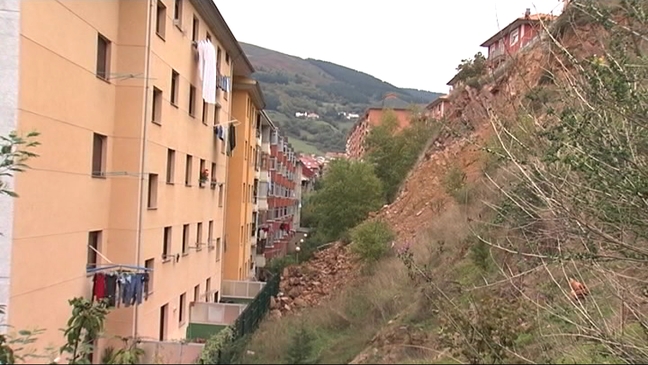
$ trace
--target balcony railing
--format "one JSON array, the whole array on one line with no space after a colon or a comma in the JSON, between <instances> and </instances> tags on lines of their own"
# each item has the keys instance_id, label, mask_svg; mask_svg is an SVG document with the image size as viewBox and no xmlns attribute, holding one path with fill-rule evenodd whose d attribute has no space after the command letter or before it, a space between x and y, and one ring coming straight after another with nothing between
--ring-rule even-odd
<instances>
[{"instance_id":1,"label":"balcony railing","mask_svg":"<svg viewBox=\"0 0 648 365\"><path fill-rule=\"evenodd\" d=\"M223 280L221 287L221 297L233 298L250 299L254 298L261 290L265 286L266 282L246 281L239 281Z\"/></svg>"},{"instance_id":2,"label":"balcony railing","mask_svg":"<svg viewBox=\"0 0 648 365\"><path fill-rule=\"evenodd\" d=\"M489 52L489 59L493 59L500 56L504 55L505 51L505 48L503 47L498 47L500 48L496 48Z\"/></svg>"}]
</instances>

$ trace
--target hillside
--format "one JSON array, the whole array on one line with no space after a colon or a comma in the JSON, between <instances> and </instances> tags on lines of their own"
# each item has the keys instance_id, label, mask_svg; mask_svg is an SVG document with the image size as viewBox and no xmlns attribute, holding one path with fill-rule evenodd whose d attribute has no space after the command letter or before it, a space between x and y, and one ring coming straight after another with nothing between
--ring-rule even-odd
<instances>
[{"instance_id":1,"label":"hillside","mask_svg":"<svg viewBox=\"0 0 648 365\"><path fill-rule=\"evenodd\" d=\"M647 311L648 243L644 216L648 157L645 117L648 107L647 62L644 55L648 49L646 3L637 1L622 2L628 8L612 10L597 6L601 1L573 0L567 12L551 25L549 34L517 55L494 74L484 74L451 94L447 128L432 141L407 179L397 200L376 212L371 219L386 222L397 235L390 252L371 268L354 261L355 271L348 268L349 257L339 261L335 246L310 263L284 270L282 278L286 284L301 285L308 294L287 293L296 314L283 311L264 322L247 347L243 363L285 363L287 352L297 346L307 349L309 363L373 364L524 363L581 364L639 364L648 360ZM335 256L329 260L330 271L353 271L355 275L332 283L317 276L317 285L303 282L327 256ZM331 289L321 301L312 300L322 284ZM309 341L298 341L299 326L307 328Z\"/></svg>"},{"instance_id":2,"label":"hillside","mask_svg":"<svg viewBox=\"0 0 648 365\"><path fill-rule=\"evenodd\" d=\"M427 104L442 94L421 90L399 88L365 73L354 70L329 62L311 59L303 59L253 45L242 43L243 48L256 70L253 77L261 82L270 117L284 130L291 139L295 148L304 152L313 152L344 151L346 134L356 119L347 119L341 112L362 114L366 108L381 101L386 93L392 93L407 104ZM307 112L319 115L319 119L298 118L294 114L299 112Z\"/></svg>"}]
</instances>

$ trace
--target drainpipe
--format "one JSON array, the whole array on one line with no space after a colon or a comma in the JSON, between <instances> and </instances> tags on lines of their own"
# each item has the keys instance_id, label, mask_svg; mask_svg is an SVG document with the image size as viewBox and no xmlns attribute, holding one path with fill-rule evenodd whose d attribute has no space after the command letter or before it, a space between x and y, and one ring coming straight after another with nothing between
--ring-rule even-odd
<instances>
[{"instance_id":1,"label":"drainpipe","mask_svg":"<svg viewBox=\"0 0 648 365\"><path fill-rule=\"evenodd\" d=\"M146 142L148 121L149 88L150 64L151 27L152 25L151 17L153 4L151 0L146 0L148 8L147 13L147 20L145 48L144 91L144 99L142 115L141 142L140 150L139 173L138 201L137 208L137 225L136 232L137 236L136 241L136 266L140 266L142 238L144 185L145 177ZM133 314L133 324L132 335L133 339L137 339L138 327L138 311L139 305L135 304Z\"/></svg>"}]
</instances>

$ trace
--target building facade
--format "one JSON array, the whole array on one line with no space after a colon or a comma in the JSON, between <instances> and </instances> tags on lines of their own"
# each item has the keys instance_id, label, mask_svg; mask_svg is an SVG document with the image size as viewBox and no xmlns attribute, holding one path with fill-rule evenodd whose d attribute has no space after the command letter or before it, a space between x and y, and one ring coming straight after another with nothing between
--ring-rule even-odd
<instances>
[{"instance_id":1,"label":"building facade","mask_svg":"<svg viewBox=\"0 0 648 365\"><path fill-rule=\"evenodd\" d=\"M258 210L256 229L256 234L257 238L255 263L258 270L266 266L265 249L273 246L272 236L269 234L270 226L268 221L270 209L268 198L269 198L269 186L271 174L269 167L271 151L270 142L272 135L276 133L277 128L266 113L262 111L261 116L260 130L261 142L259 146L260 172L258 176L257 202Z\"/></svg>"},{"instance_id":2,"label":"building facade","mask_svg":"<svg viewBox=\"0 0 648 365\"><path fill-rule=\"evenodd\" d=\"M555 16L544 14L531 14L531 10L527 9L524 16L516 19L505 27L500 31L481 44L481 47L488 47L488 61L491 68L495 69L505 61L509 57L515 54L535 39L543 28L543 23L551 21Z\"/></svg>"},{"instance_id":3,"label":"building facade","mask_svg":"<svg viewBox=\"0 0 648 365\"><path fill-rule=\"evenodd\" d=\"M261 111L265 106L259 83L251 78L234 78L233 90L232 115L237 125L233 136L229 133L228 138L234 138L236 142L229 159L228 176L226 230L224 250L224 280L248 280L255 276L253 247L256 243L255 233L256 229L256 197L254 189L256 177L256 171L260 169L260 162L257 157L258 143L257 127L261 119Z\"/></svg>"},{"instance_id":4,"label":"building facade","mask_svg":"<svg viewBox=\"0 0 648 365\"><path fill-rule=\"evenodd\" d=\"M433 119L438 120L443 119L446 111L450 104L448 99L448 95L442 95L430 103L426 107L426 116Z\"/></svg>"},{"instance_id":5,"label":"building facade","mask_svg":"<svg viewBox=\"0 0 648 365\"><path fill-rule=\"evenodd\" d=\"M392 108L372 107L367 110L363 117L356 122L348 134L346 145L346 157L350 159L361 160L366 152L364 144L367 136L372 127L379 125L387 111L394 114L397 119L399 126L399 130L409 126L412 113L411 109L402 107Z\"/></svg>"},{"instance_id":6,"label":"building facade","mask_svg":"<svg viewBox=\"0 0 648 365\"><path fill-rule=\"evenodd\" d=\"M213 2L197 0L132 0L91 2L5 1L2 6L11 10L6 25L10 31L0 33L4 47L0 63L3 79L0 106L2 132L38 130L38 157L28 162L32 168L9 182L21 198L0 197L2 213L0 249L0 303L7 304L5 323L17 329L47 328L36 346L61 346L63 339L61 331L72 312L67 300L76 297L93 298L93 281L116 277L141 282L141 299L131 298L136 304L113 307L105 322L107 334L163 340L184 339L190 301L217 301L221 279L225 198L227 194L228 140L213 132L232 120L231 78L249 76L254 70ZM197 42L209 40L214 46L218 88L215 105L204 101Z\"/></svg>"},{"instance_id":7,"label":"building facade","mask_svg":"<svg viewBox=\"0 0 648 365\"><path fill-rule=\"evenodd\" d=\"M294 176L296 168L297 156L289 143L287 137L281 135L276 130L272 132L270 149L271 149L269 166L270 174L270 178L268 202L268 223L269 245L266 246L265 255L267 259L284 256L287 251L288 243L294 235L293 225L293 215L298 208L298 204L295 194L295 187Z\"/></svg>"}]
</instances>

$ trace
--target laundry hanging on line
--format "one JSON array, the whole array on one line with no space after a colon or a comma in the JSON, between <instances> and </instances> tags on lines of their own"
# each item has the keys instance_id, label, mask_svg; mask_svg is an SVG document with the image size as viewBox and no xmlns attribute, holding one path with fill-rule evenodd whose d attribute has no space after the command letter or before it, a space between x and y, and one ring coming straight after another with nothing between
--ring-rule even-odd
<instances>
[{"instance_id":1,"label":"laundry hanging on line","mask_svg":"<svg viewBox=\"0 0 648 365\"><path fill-rule=\"evenodd\" d=\"M95 273L93 279L93 283L92 300L106 300L108 307L118 307L123 304L126 307L137 304L141 304L143 300L148 300L149 277L149 273L115 272L109 273Z\"/></svg>"},{"instance_id":2,"label":"laundry hanging on line","mask_svg":"<svg viewBox=\"0 0 648 365\"><path fill-rule=\"evenodd\" d=\"M210 40L202 40L197 43L198 55L199 55L198 60L199 75L202 81L202 95L205 102L209 104L216 104L217 76L216 51L214 46Z\"/></svg>"},{"instance_id":3,"label":"laundry hanging on line","mask_svg":"<svg viewBox=\"0 0 648 365\"><path fill-rule=\"evenodd\" d=\"M231 92L232 82L231 78L229 76L225 76L219 75L217 79L217 81L218 87L228 93Z\"/></svg>"}]
</instances>

